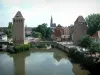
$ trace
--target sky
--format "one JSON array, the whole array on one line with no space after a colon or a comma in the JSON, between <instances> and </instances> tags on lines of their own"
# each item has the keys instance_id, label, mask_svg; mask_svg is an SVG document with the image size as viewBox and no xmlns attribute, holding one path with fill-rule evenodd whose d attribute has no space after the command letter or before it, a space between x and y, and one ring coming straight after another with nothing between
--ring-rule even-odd
<instances>
[{"instance_id":1,"label":"sky","mask_svg":"<svg viewBox=\"0 0 100 75\"><path fill-rule=\"evenodd\" d=\"M40 24L45 23L47 23L49 27L50 26L50 22L51 14L53 18L53 22L57 24L57 25L60 24L63 26L68 26L72 24L74 24L75 21L79 15L81 15L85 18L86 17L90 14L96 13L100 13L100 0L0 0L0 27L6 27L8 26L8 22L12 22L12 18L14 17L17 12L17 11L21 11L22 14L25 19L25 27L27 24L27 27L36 27Z\"/></svg>"}]
</instances>

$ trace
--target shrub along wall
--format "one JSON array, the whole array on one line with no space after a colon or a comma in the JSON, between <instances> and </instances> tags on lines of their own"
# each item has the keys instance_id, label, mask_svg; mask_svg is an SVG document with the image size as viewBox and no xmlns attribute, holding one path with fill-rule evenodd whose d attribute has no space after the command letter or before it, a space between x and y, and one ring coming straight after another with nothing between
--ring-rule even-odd
<instances>
[{"instance_id":1,"label":"shrub along wall","mask_svg":"<svg viewBox=\"0 0 100 75\"><path fill-rule=\"evenodd\" d=\"M89 75L96 75L96 74L100 75L100 71L99 73L100 68L99 65L100 67L100 62L95 62L97 61L93 59L95 59L95 57L88 56L87 54L77 51L77 49L75 48L70 48L68 54L68 56L72 59L72 63L73 61L79 63L81 64L79 65L83 65L81 66L89 70L91 74Z\"/></svg>"},{"instance_id":2,"label":"shrub along wall","mask_svg":"<svg viewBox=\"0 0 100 75\"><path fill-rule=\"evenodd\" d=\"M99 40L100 39L96 40L94 39L89 36L86 36L82 38L79 45L80 46L88 49L91 54L96 54L97 52L100 53L100 42L98 42Z\"/></svg>"},{"instance_id":3,"label":"shrub along wall","mask_svg":"<svg viewBox=\"0 0 100 75\"><path fill-rule=\"evenodd\" d=\"M28 51L30 47L30 44L21 44L23 45L19 45L15 46L15 53L24 52L24 51Z\"/></svg>"}]
</instances>

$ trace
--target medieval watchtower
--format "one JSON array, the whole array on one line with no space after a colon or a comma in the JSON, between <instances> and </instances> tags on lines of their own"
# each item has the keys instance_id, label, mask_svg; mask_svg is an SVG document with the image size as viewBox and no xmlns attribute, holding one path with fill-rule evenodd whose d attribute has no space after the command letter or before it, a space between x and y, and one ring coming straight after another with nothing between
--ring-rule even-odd
<instances>
[{"instance_id":1,"label":"medieval watchtower","mask_svg":"<svg viewBox=\"0 0 100 75\"><path fill-rule=\"evenodd\" d=\"M18 11L13 19L13 40L14 44L24 44L24 20L25 20L22 15L20 11Z\"/></svg>"}]
</instances>

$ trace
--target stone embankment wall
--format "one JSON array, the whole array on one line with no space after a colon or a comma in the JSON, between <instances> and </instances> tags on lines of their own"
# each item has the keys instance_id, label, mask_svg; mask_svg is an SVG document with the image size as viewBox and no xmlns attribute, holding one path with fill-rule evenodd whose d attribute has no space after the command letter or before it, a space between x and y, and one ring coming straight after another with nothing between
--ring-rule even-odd
<instances>
[{"instance_id":1,"label":"stone embankment wall","mask_svg":"<svg viewBox=\"0 0 100 75\"><path fill-rule=\"evenodd\" d=\"M62 49L63 51L68 52L69 52L69 48L66 46L62 44L56 42L53 44L51 45L54 46L56 48Z\"/></svg>"},{"instance_id":2,"label":"stone embankment wall","mask_svg":"<svg viewBox=\"0 0 100 75\"><path fill-rule=\"evenodd\" d=\"M41 42L31 43L32 45L36 45L47 44L51 44L52 47L62 49L64 51L69 52L69 48L65 45L58 42L51 42L47 41L49 42Z\"/></svg>"}]
</instances>

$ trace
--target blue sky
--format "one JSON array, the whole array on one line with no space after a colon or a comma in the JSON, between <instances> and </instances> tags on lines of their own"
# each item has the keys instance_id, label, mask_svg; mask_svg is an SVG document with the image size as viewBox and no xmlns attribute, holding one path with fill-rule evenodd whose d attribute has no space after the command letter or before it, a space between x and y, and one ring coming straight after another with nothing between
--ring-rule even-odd
<instances>
[{"instance_id":1,"label":"blue sky","mask_svg":"<svg viewBox=\"0 0 100 75\"><path fill-rule=\"evenodd\" d=\"M38 25L43 23L47 23L49 27L51 14L53 17L53 21L58 24L61 24L63 26L67 26L71 24L74 24L74 22L79 15L81 15L85 18L88 15L94 13L100 13L100 0L0 0L0 27L7 26L8 26L8 22L11 21L12 21L12 19L15 15L17 11L21 11L23 16L25 19L25 25L27 25L29 27L34 27L38 26Z\"/></svg>"}]
</instances>

